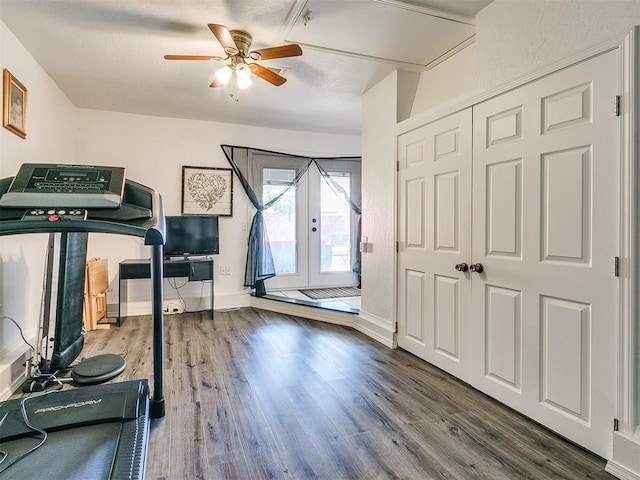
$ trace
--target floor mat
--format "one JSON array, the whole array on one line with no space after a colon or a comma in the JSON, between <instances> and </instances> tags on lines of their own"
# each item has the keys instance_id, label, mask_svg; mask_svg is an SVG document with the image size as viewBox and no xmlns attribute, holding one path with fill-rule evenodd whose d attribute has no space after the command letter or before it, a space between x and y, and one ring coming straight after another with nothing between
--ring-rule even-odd
<instances>
[{"instance_id":1,"label":"floor mat","mask_svg":"<svg viewBox=\"0 0 640 480\"><path fill-rule=\"evenodd\" d=\"M310 289L298 290L302 293L310 298L315 300L322 299L345 297L351 297L360 296L361 292L359 288L355 287L342 287L340 288L330 288L314 289Z\"/></svg>"}]
</instances>

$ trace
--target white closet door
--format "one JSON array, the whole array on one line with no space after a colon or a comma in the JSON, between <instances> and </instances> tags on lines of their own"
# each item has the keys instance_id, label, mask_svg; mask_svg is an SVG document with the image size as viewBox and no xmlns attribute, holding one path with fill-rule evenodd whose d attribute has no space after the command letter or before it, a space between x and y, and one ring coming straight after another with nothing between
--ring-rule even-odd
<instances>
[{"instance_id":1,"label":"white closet door","mask_svg":"<svg viewBox=\"0 0 640 480\"><path fill-rule=\"evenodd\" d=\"M609 52L500 96L474 107L473 232L473 261L483 264L484 272L472 274L473 349L473 385L519 411L606 458L611 457L613 420L616 413L616 338L618 313L618 282L614 275L614 257L618 255L619 189L619 118L614 115L614 101L618 86L618 53Z\"/></svg>"},{"instance_id":2,"label":"white closet door","mask_svg":"<svg viewBox=\"0 0 640 480\"><path fill-rule=\"evenodd\" d=\"M456 265L469 262L471 251L471 159L472 136L471 129L471 108L398 137L398 159L399 163L398 184L399 213L398 292L398 342L400 346L458 377L466 378L469 367L469 335L468 312L471 282L469 273L456 270Z\"/></svg>"}]
</instances>

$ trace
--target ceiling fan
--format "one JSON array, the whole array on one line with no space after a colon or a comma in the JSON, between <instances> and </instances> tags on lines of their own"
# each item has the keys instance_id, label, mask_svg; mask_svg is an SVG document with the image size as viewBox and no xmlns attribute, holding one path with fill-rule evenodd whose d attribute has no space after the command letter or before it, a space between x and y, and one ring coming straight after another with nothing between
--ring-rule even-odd
<instances>
[{"instance_id":1,"label":"ceiling fan","mask_svg":"<svg viewBox=\"0 0 640 480\"><path fill-rule=\"evenodd\" d=\"M192 60L215 61L227 61L226 66L217 71L210 87L221 87L227 84L235 71L238 87L245 88L251 84L250 78L252 74L276 86L280 86L286 82L285 78L272 70L254 62L259 61L298 56L302 55L302 48L297 44L290 44L250 51L252 36L244 30L229 30L226 26L215 24L208 24L209 28L222 46L227 56L223 58L218 56L182 55L165 55L164 58L168 60Z\"/></svg>"}]
</instances>

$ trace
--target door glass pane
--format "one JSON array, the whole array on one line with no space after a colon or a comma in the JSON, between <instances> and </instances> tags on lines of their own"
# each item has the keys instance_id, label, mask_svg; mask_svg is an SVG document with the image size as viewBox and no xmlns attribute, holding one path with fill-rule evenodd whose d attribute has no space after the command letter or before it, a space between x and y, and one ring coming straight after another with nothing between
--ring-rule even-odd
<instances>
[{"instance_id":1,"label":"door glass pane","mask_svg":"<svg viewBox=\"0 0 640 480\"><path fill-rule=\"evenodd\" d=\"M264 216L277 274L297 273L297 265L296 210L296 188L294 187L289 190L272 206L264 212ZM296 174L296 170L290 169L263 168L263 205L279 195L292 184Z\"/></svg>"},{"instance_id":2,"label":"door glass pane","mask_svg":"<svg viewBox=\"0 0 640 480\"><path fill-rule=\"evenodd\" d=\"M321 272L339 272L350 271L352 267L351 214L351 210L345 199L338 195L325 179L321 179L321 186L321 268ZM328 172L330 178L346 192L348 198L351 194L351 176L349 172Z\"/></svg>"}]
</instances>

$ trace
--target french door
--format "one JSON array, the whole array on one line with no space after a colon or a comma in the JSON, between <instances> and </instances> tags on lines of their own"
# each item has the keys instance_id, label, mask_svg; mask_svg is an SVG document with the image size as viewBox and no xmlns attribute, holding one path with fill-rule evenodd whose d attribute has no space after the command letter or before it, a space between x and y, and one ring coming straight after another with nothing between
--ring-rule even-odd
<instances>
[{"instance_id":1,"label":"french door","mask_svg":"<svg viewBox=\"0 0 640 480\"><path fill-rule=\"evenodd\" d=\"M360 170L354 167L353 162L335 160L325 166L329 180L323 177L313 163L304 175L295 183L296 171L289 167L270 166L262 168L263 202L287 189L285 195L264 213L277 276L264 282L267 290L356 285L358 280L353 270L357 241L357 217L343 197L350 197L360 189Z\"/></svg>"}]
</instances>

